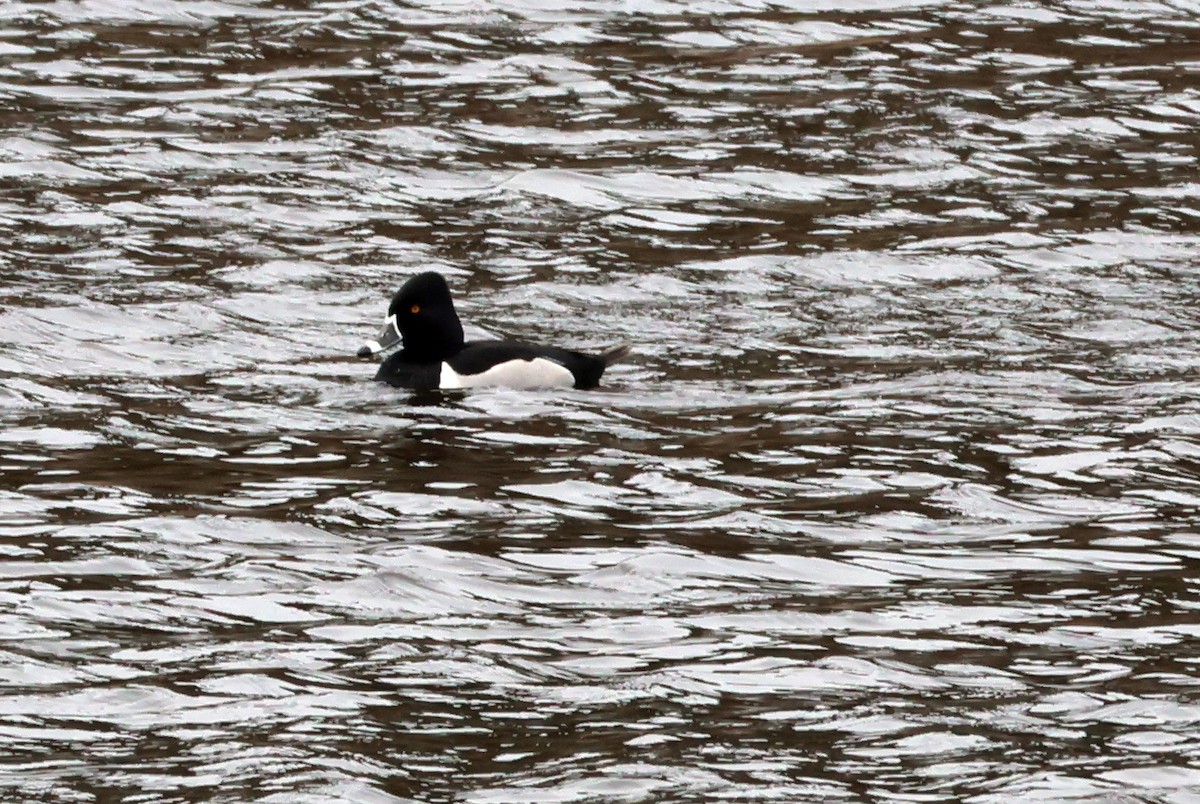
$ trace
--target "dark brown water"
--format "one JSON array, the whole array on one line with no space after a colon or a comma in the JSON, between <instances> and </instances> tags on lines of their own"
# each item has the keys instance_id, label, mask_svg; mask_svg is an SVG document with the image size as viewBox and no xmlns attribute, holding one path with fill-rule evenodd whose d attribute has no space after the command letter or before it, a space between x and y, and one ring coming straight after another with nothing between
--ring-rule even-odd
<instances>
[{"instance_id":1,"label":"dark brown water","mask_svg":"<svg viewBox=\"0 0 1200 804\"><path fill-rule=\"evenodd\" d=\"M1191 2L835 3L278 3L65 1L0 5L0 800L44 802L175 801L375 802L1200 801L1200 339L1200 8ZM591 350L631 341L638 353L596 392L481 392L418 403L369 381L374 366L351 357L405 277L429 268L448 274L470 333L525 337Z\"/></svg>"}]
</instances>

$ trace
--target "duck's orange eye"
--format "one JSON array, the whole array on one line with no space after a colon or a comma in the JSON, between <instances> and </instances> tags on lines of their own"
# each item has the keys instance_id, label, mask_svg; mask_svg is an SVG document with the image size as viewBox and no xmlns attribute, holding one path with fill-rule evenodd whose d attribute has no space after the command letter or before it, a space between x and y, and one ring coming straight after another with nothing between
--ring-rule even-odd
<instances>
[{"instance_id":1,"label":"duck's orange eye","mask_svg":"<svg viewBox=\"0 0 1200 804\"><path fill-rule=\"evenodd\" d=\"M410 313L415 315L419 313L421 309L420 305L413 304L410 309Z\"/></svg>"}]
</instances>

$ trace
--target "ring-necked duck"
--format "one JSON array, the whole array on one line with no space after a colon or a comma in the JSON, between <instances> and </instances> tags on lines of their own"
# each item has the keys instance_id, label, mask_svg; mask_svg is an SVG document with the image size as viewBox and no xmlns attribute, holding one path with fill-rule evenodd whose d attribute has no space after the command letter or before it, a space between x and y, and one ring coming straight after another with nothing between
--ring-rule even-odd
<instances>
[{"instance_id":1,"label":"ring-necked duck","mask_svg":"<svg viewBox=\"0 0 1200 804\"><path fill-rule=\"evenodd\" d=\"M374 379L392 386L420 390L501 387L524 389L547 387L594 388L606 367L629 353L629 347L622 345L593 356L556 347L508 341L464 341L463 330L444 277L437 272L425 272L410 278L392 298L379 340L366 342L357 352L361 358L387 351L399 344L403 347L383 361Z\"/></svg>"}]
</instances>

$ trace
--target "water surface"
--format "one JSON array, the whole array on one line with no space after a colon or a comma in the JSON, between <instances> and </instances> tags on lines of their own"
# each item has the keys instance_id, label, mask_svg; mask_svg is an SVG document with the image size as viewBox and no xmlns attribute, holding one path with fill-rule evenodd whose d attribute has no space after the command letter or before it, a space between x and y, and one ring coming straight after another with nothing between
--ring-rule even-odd
<instances>
[{"instance_id":1,"label":"water surface","mask_svg":"<svg viewBox=\"0 0 1200 804\"><path fill-rule=\"evenodd\" d=\"M555 4L104 2L63 1L0 7L0 737L5 743L0 795L9 801L541 801L1193 801L1200 786L1197 660L1200 455L1198 304L1200 25L1192 3L679 2ZM593 351L630 341L638 354L594 392L484 392L416 400L368 381L375 367L352 356L406 276L432 268L448 275L471 335L521 336Z\"/></svg>"}]
</instances>

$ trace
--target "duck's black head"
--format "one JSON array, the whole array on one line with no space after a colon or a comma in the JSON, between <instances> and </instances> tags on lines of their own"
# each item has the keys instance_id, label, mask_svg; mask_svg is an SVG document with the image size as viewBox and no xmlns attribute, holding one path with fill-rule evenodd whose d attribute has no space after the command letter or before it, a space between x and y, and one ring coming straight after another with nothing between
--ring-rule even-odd
<instances>
[{"instance_id":1,"label":"duck's black head","mask_svg":"<svg viewBox=\"0 0 1200 804\"><path fill-rule=\"evenodd\" d=\"M367 343L358 351L359 356L367 356L391 349L402 342L405 359L414 362L427 362L440 361L457 353L462 347L464 340L463 331L444 277L437 272L425 272L412 277L396 292L391 301L384 327L377 341Z\"/></svg>"}]
</instances>

